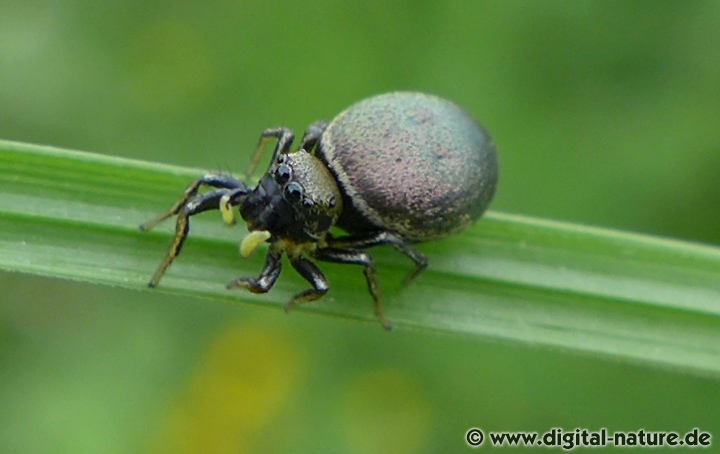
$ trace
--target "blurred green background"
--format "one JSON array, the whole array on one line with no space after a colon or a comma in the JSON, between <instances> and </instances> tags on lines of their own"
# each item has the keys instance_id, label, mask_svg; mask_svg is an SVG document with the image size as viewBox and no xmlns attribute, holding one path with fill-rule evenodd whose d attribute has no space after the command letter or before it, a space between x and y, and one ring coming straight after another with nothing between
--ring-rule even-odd
<instances>
[{"instance_id":1,"label":"blurred green background","mask_svg":"<svg viewBox=\"0 0 720 454\"><path fill-rule=\"evenodd\" d=\"M347 105L370 95L398 89L428 91L456 101L487 126L499 146L502 180L492 209L720 244L720 1L561 1L445 2L217 1L208 4L186 1L0 1L0 138L217 170L243 171L262 128L287 124L299 133L316 118L330 119ZM507 344L400 329L389 335L374 325L240 305L232 305L0 273L0 452L418 452L467 451L463 433L473 425L488 430L547 430L553 427L623 430L689 430L697 426L720 437L718 380L523 345Z\"/></svg>"}]
</instances>

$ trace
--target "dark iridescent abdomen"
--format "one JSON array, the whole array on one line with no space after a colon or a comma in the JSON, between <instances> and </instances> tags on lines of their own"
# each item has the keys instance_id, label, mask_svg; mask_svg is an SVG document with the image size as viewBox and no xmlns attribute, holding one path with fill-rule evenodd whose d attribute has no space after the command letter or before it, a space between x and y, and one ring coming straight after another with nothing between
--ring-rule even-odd
<instances>
[{"instance_id":1,"label":"dark iridescent abdomen","mask_svg":"<svg viewBox=\"0 0 720 454\"><path fill-rule=\"evenodd\" d=\"M484 212L494 194L498 176L498 166L495 148L487 132L472 118L453 103L437 97L419 93L399 92L376 96L352 105L333 120L322 135L318 154L334 175L343 193L345 208L338 222L340 227L352 233L376 229L389 229L412 241L423 241L444 237L467 227Z\"/></svg>"}]
</instances>

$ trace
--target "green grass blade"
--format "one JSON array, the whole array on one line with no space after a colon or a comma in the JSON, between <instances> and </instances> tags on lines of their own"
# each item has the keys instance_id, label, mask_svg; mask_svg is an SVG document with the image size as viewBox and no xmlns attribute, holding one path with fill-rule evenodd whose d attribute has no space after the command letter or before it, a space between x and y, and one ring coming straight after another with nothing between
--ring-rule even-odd
<instances>
[{"instance_id":1,"label":"green grass blade","mask_svg":"<svg viewBox=\"0 0 720 454\"><path fill-rule=\"evenodd\" d=\"M398 284L412 265L389 247L373 250L386 300L386 314L398 329L412 328L557 347L716 377L720 375L720 248L497 213L490 213L472 229L446 240L419 246L430 258L430 268L406 289ZM193 218L193 230L182 253L156 290L147 290L145 285L166 252L173 230L172 220L145 234L137 229L138 224L169 208L190 181L203 171L10 142L0 141L0 269L123 287L143 291L168 292L180 297L197 296L228 302L243 302L278 307L308 285L291 271L285 272L272 292L261 296L225 289L224 283L237 276L258 274L263 261L261 252L245 261L238 256L237 245L246 230L223 226L218 212ZM361 270L355 267L322 264L331 284L331 292L322 300L299 309L346 318L375 321Z\"/></svg>"}]
</instances>

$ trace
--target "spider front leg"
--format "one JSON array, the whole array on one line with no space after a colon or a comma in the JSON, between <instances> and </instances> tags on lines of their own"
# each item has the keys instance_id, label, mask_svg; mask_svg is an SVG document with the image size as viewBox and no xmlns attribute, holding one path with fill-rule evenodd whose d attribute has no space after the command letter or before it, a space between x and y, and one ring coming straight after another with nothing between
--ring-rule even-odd
<instances>
[{"instance_id":1,"label":"spider front leg","mask_svg":"<svg viewBox=\"0 0 720 454\"><path fill-rule=\"evenodd\" d=\"M243 197L249 192L249 188L241 181L227 175L215 174L209 174L200 178L188 186L180 200L173 205L169 211L158 216L139 227L143 231L150 230L160 222L172 216L177 214L175 233L167 255L160 264L148 284L151 288L157 286L167 269L179 254L190 229L189 217L209 210L220 209L222 204L225 210L240 204ZM219 188L203 194L197 194L198 189L204 185Z\"/></svg>"},{"instance_id":2,"label":"spider front leg","mask_svg":"<svg viewBox=\"0 0 720 454\"><path fill-rule=\"evenodd\" d=\"M251 292L257 294L268 292L276 282L281 272L282 266L281 257L281 253L271 248L267 255L264 267L260 274L257 278L247 277L241 277L229 282L226 286L227 289L238 289L236 288L246 289Z\"/></svg>"},{"instance_id":3,"label":"spider front leg","mask_svg":"<svg viewBox=\"0 0 720 454\"><path fill-rule=\"evenodd\" d=\"M139 230L144 231L150 230L163 221L179 213L188 203L192 198L196 196L200 187L205 186L222 189L228 189L237 190L239 194L247 194L250 190L245 183L229 175L211 173L213 174L207 174L191 183L185 190L182 197L166 212L161 214L139 226Z\"/></svg>"},{"instance_id":4,"label":"spider front leg","mask_svg":"<svg viewBox=\"0 0 720 454\"><path fill-rule=\"evenodd\" d=\"M325 276L315 264L308 260L300 257L291 258L291 264L296 271L306 280L311 284L313 288L304 291L294 296L284 307L286 312L288 312L295 307L300 304L318 299L327 293L329 285Z\"/></svg>"}]
</instances>

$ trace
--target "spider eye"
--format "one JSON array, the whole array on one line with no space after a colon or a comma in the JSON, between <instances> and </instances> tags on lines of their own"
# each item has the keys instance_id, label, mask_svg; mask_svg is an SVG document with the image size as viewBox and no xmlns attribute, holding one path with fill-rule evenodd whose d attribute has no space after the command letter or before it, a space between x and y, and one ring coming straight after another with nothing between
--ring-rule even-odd
<instances>
[{"instance_id":1,"label":"spider eye","mask_svg":"<svg viewBox=\"0 0 720 454\"><path fill-rule=\"evenodd\" d=\"M307 198L304 198L302 202L303 206L306 208L311 208L314 204L314 203L311 199Z\"/></svg>"},{"instance_id":2,"label":"spider eye","mask_svg":"<svg viewBox=\"0 0 720 454\"><path fill-rule=\"evenodd\" d=\"M292 169L288 165L282 164L277 167L275 174L276 180L279 184L283 184L287 182L291 179L292 175Z\"/></svg>"},{"instance_id":3,"label":"spider eye","mask_svg":"<svg viewBox=\"0 0 720 454\"><path fill-rule=\"evenodd\" d=\"M303 189L301 185L295 182L290 182L285 186L284 191L285 196L288 201L292 202L296 202L300 200L303 194Z\"/></svg>"}]
</instances>

